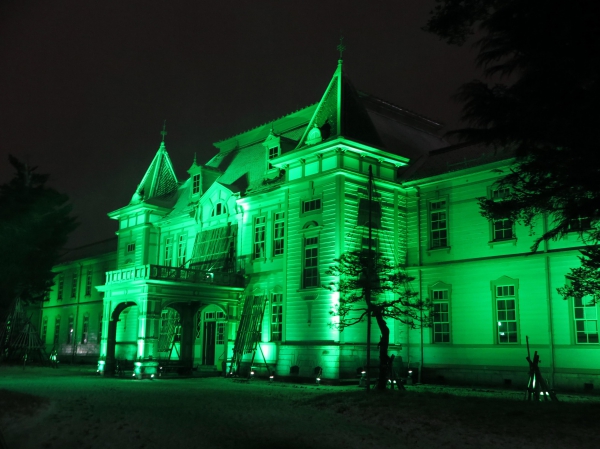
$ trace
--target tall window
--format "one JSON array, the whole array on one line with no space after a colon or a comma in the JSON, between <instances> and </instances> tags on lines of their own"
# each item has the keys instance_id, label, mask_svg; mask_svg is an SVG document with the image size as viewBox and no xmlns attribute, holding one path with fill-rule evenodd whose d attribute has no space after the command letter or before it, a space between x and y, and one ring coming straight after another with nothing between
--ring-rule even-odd
<instances>
[{"instance_id":1,"label":"tall window","mask_svg":"<svg viewBox=\"0 0 600 449\"><path fill-rule=\"evenodd\" d=\"M270 161L275 158L277 158L280 154L280 147L278 146L273 146L275 147L270 147L268 150L268 160ZM273 168L273 167L269 161L268 167L269 169Z\"/></svg>"},{"instance_id":2,"label":"tall window","mask_svg":"<svg viewBox=\"0 0 600 449\"><path fill-rule=\"evenodd\" d=\"M597 306L586 298L573 298L575 332L576 340L576 344L595 344L599 343L598 320Z\"/></svg>"},{"instance_id":3,"label":"tall window","mask_svg":"<svg viewBox=\"0 0 600 449\"><path fill-rule=\"evenodd\" d=\"M77 296L78 278L78 273L76 272L74 272L72 277L71 290L71 298L75 298Z\"/></svg>"},{"instance_id":4,"label":"tall window","mask_svg":"<svg viewBox=\"0 0 600 449\"><path fill-rule=\"evenodd\" d=\"M55 319L54 338L54 345L55 347L59 345L60 341L60 332L61 316L57 316Z\"/></svg>"},{"instance_id":5,"label":"tall window","mask_svg":"<svg viewBox=\"0 0 600 449\"><path fill-rule=\"evenodd\" d=\"M304 201L302 203L302 213L305 213L313 211L320 210L321 208L321 199L312 199L314 200Z\"/></svg>"},{"instance_id":6,"label":"tall window","mask_svg":"<svg viewBox=\"0 0 600 449\"><path fill-rule=\"evenodd\" d=\"M283 306L282 304L283 294L278 293L272 295L271 306L271 341L282 341L283 312Z\"/></svg>"},{"instance_id":7,"label":"tall window","mask_svg":"<svg viewBox=\"0 0 600 449\"><path fill-rule=\"evenodd\" d=\"M430 209L430 248L442 248L448 246L448 234L447 211L447 205L446 200L440 200L438 201L433 201L429 203Z\"/></svg>"},{"instance_id":8,"label":"tall window","mask_svg":"<svg viewBox=\"0 0 600 449\"><path fill-rule=\"evenodd\" d=\"M518 343L517 301L515 285L495 285L494 291L495 295L497 330L497 341L499 344Z\"/></svg>"},{"instance_id":9,"label":"tall window","mask_svg":"<svg viewBox=\"0 0 600 449\"><path fill-rule=\"evenodd\" d=\"M515 237L513 221L508 218L492 219L492 240L497 241L513 239ZM495 189L491 191L491 196L494 201L501 201L510 195L510 188L501 188L499 189Z\"/></svg>"},{"instance_id":10,"label":"tall window","mask_svg":"<svg viewBox=\"0 0 600 449\"><path fill-rule=\"evenodd\" d=\"M165 240L164 255L164 265L167 266L171 266L172 264L173 252L173 242L172 238L166 238Z\"/></svg>"},{"instance_id":11,"label":"tall window","mask_svg":"<svg viewBox=\"0 0 600 449\"><path fill-rule=\"evenodd\" d=\"M178 266L182 266L185 264L186 254L186 240L185 236L181 235L179 236L178 245L178 252L177 256L178 262Z\"/></svg>"},{"instance_id":12,"label":"tall window","mask_svg":"<svg viewBox=\"0 0 600 449\"><path fill-rule=\"evenodd\" d=\"M276 213L274 221L273 244L273 255L275 256L280 255L284 253L284 247L285 225L285 215L282 211L282 213Z\"/></svg>"},{"instance_id":13,"label":"tall window","mask_svg":"<svg viewBox=\"0 0 600 449\"><path fill-rule=\"evenodd\" d=\"M266 217L256 217L254 224L254 250L253 252L254 258L261 258L265 257L265 239L266 221Z\"/></svg>"},{"instance_id":14,"label":"tall window","mask_svg":"<svg viewBox=\"0 0 600 449\"><path fill-rule=\"evenodd\" d=\"M40 337L42 344L45 344L46 342L47 331L48 323L48 317L44 317L42 323L42 327Z\"/></svg>"},{"instance_id":15,"label":"tall window","mask_svg":"<svg viewBox=\"0 0 600 449\"><path fill-rule=\"evenodd\" d=\"M88 343L89 325L89 315L85 314L83 317L81 342L82 344L86 344Z\"/></svg>"},{"instance_id":16,"label":"tall window","mask_svg":"<svg viewBox=\"0 0 600 449\"><path fill-rule=\"evenodd\" d=\"M193 176L192 181L192 194L196 194L200 192L200 174L197 174Z\"/></svg>"},{"instance_id":17,"label":"tall window","mask_svg":"<svg viewBox=\"0 0 600 449\"><path fill-rule=\"evenodd\" d=\"M86 275L86 280L85 295L87 296L91 296L92 288L92 277L93 273L92 269L88 269Z\"/></svg>"},{"instance_id":18,"label":"tall window","mask_svg":"<svg viewBox=\"0 0 600 449\"><path fill-rule=\"evenodd\" d=\"M63 299L64 289L64 274L60 274L58 278L57 293L57 298L58 300L62 300Z\"/></svg>"},{"instance_id":19,"label":"tall window","mask_svg":"<svg viewBox=\"0 0 600 449\"><path fill-rule=\"evenodd\" d=\"M72 344L74 341L74 316L70 315L68 319L68 327L67 344Z\"/></svg>"},{"instance_id":20,"label":"tall window","mask_svg":"<svg viewBox=\"0 0 600 449\"><path fill-rule=\"evenodd\" d=\"M318 237L309 237L305 238L304 245L303 275L303 279L302 286L305 288L314 287L318 287Z\"/></svg>"},{"instance_id":21,"label":"tall window","mask_svg":"<svg viewBox=\"0 0 600 449\"><path fill-rule=\"evenodd\" d=\"M369 202L369 198L360 198L358 204L358 209L357 224L360 226L370 226L373 228L381 229L382 213L381 202L377 200L373 200Z\"/></svg>"},{"instance_id":22,"label":"tall window","mask_svg":"<svg viewBox=\"0 0 600 449\"><path fill-rule=\"evenodd\" d=\"M449 304L449 291L444 289L445 290L432 290L431 294L433 305L433 343L450 343L450 327Z\"/></svg>"}]
</instances>

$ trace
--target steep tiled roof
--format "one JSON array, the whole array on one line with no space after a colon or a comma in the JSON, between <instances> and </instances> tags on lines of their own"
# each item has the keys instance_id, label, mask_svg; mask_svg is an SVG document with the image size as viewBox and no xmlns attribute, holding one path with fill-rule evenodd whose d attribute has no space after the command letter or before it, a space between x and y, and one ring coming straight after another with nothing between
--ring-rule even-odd
<instances>
[{"instance_id":1,"label":"steep tiled roof","mask_svg":"<svg viewBox=\"0 0 600 449\"><path fill-rule=\"evenodd\" d=\"M414 161L410 166L401 169L400 174L400 178L405 182L421 179L455 171L510 159L514 157L514 152L509 148L500 148L478 144L473 144L468 143L448 146L430 151Z\"/></svg>"},{"instance_id":2,"label":"steep tiled roof","mask_svg":"<svg viewBox=\"0 0 600 449\"><path fill-rule=\"evenodd\" d=\"M342 69L342 61L338 61L338 66L301 139L297 148L299 148L342 136L346 138L377 147L382 147L382 142L358 93ZM319 137L316 141L312 136L317 129Z\"/></svg>"},{"instance_id":3,"label":"steep tiled roof","mask_svg":"<svg viewBox=\"0 0 600 449\"><path fill-rule=\"evenodd\" d=\"M160 146L154 158L132 198L131 204L138 203L142 201L146 202L151 199L170 195L178 189L178 182L174 170L163 141Z\"/></svg>"},{"instance_id":4,"label":"steep tiled roof","mask_svg":"<svg viewBox=\"0 0 600 449\"><path fill-rule=\"evenodd\" d=\"M63 253L60 258L60 264L66 263L78 260L101 256L104 255L115 252L117 248L117 242L118 238L116 236L105 240L75 248L65 248Z\"/></svg>"}]
</instances>

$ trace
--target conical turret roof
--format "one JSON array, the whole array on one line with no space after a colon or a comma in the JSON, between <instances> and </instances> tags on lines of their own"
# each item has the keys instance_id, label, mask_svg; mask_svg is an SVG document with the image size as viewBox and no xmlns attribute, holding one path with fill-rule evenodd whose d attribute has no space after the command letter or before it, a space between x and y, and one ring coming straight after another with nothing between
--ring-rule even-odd
<instances>
[{"instance_id":1,"label":"conical turret roof","mask_svg":"<svg viewBox=\"0 0 600 449\"><path fill-rule=\"evenodd\" d=\"M334 138L342 137L377 147L383 147L382 142L370 117L362 102L359 94L343 71L340 59L336 70L306 130L297 147L298 149L316 144Z\"/></svg>"},{"instance_id":2,"label":"conical turret roof","mask_svg":"<svg viewBox=\"0 0 600 449\"><path fill-rule=\"evenodd\" d=\"M164 141L163 140L154 158L132 198L132 204L167 195L177 190L178 186L178 182L174 171L172 163L166 150Z\"/></svg>"}]
</instances>

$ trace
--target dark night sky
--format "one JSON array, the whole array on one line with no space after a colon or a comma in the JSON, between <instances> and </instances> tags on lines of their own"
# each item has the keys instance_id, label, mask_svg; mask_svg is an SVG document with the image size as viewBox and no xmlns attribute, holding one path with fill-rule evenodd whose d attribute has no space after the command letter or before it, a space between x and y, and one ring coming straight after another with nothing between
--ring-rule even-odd
<instances>
[{"instance_id":1,"label":"dark night sky","mask_svg":"<svg viewBox=\"0 0 600 449\"><path fill-rule=\"evenodd\" d=\"M470 47L454 48L422 30L435 0L356 0L338 1L236 0L213 2L194 0L113 0L93 1L71 0L3 0L0 4L0 185L8 181L14 173L6 158L9 153L38 167L39 173L51 173L50 185L69 195L82 225L73 235L69 246L77 246L110 237L117 227L105 213L126 206L160 144L163 119L167 119L167 148L179 178L183 180L196 152L201 163L216 153L212 144L320 100L337 64L340 29L345 37L344 68L357 88L446 124L446 128L457 127L460 105L450 99L460 85L478 76L473 61L476 52Z\"/></svg>"}]
</instances>

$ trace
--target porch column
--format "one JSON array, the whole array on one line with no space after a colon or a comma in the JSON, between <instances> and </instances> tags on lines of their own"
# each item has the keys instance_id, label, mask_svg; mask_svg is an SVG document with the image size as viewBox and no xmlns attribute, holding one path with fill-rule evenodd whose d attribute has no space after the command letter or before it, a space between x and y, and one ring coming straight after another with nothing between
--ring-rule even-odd
<instances>
[{"instance_id":1,"label":"porch column","mask_svg":"<svg viewBox=\"0 0 600 449\"><path fill-rule=\"evenodd\" d=\"M116 332L118 320L116 320L110 317L108 323L107 339L106 354L106 358L104 368L103 375L108 377L112 377L115 375L116 363L115 356L116 336Z\"/></svg>"}]
</instances>

